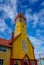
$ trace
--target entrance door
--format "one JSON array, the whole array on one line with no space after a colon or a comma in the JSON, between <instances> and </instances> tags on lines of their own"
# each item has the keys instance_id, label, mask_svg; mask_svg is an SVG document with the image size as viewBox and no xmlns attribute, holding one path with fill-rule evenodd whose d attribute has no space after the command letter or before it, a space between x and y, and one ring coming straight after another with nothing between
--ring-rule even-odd
<instances>
[{"instance_id":1,"label":"entrance door","mask_svg":"<svg viewBox=\"0 0 44 65\"><path fill-rule=\"evenodd\" d=\"M28 65L28 63L26 62L24 62L24 65Z\"/></svg>"},{"instance_id":2,"label":"entrance door","mask_svg":"<svg viewBox=\"0 0 44 65\"><path fill-rule=\"evenodd\" d=\"M14 65L21 65L21 60L19 58L18 60L14 60Z\"/></svg>"},{"instance_id":3,"label":"entrance door","mask_svg":"<svg viewBox=\"0 0 44 65\"><path fill-rule=\"evenodd\" d=\"M29 65L28 60L24 60L24 65Z\"/></svg>"},{"instance_id":4,"label":"entrance door","mask_svg":"<svg viewBox=\"0 0 44 65\"><path fill-rule=\"evenodd\" d=\"M16 61L14 65L18 65L18 63Z\"/></svg>"}]
</instances>

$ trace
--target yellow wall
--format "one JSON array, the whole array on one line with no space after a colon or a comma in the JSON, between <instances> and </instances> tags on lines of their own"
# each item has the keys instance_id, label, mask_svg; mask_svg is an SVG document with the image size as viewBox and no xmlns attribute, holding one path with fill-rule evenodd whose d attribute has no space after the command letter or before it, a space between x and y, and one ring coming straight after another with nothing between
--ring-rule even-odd
<instances>
[{"instance_id":1,"label":"yellow wall","mask_svg":"<svg viewBox=\"0 0 44 65\"><path fill-rule=\"evenodd\" d=\"M34 59L33 50L34 50L31 44L27 38L25 33L24 35L21 34L18 38L17 37L13 43L13 58L18 59L23 59L23 58L25 54L24 50L23 52L22 44L22 40L25 39L26 41L26 43L28 48L27 55L28 55L30 59Z\"/></svg>"},{"instance_id":2,"label":"yellow wall","mask_svg":"<svg viewBox=\"0 0 44 65\"><path fill-rule=\"evenodd\" d=\"M10 65L10 51L11 53L10 48L9 49L8 47L6 52L2 52L1 50L0 55L0 59L4 59L4 65Z\"/></svg>"},{"instance_id":3,"label":"yellow wall","mask_svg":"<svg viewBox=\"0 0 44 65\"><path fill-rule=\"evenodd\" d=\"M16 39L15 40L13 43L13 58L18 59L22 59L24 55L24 51L23 53L22 48L21 40L20 36Z\"/></svg>"}]
</instances>

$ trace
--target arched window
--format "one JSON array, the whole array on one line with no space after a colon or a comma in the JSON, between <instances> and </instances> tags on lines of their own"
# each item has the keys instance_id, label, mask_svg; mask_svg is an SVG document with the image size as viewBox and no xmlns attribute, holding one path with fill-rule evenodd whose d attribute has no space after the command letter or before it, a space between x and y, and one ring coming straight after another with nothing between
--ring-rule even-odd
<instances>
[{"instance_id":1,"label":"arched window","mask_svg":"<svg viewBox=\"0 0 44 65\"><path fill-rule=\"evenodd\" d=\"M20 20L19 17L16 21L17 22L21 21Z\"/></svg>"},{"instance_id":2,"label":"arched window","mask_svg":"<svg viewBox=\"0 0 44 65\"><path fill-rule=\"evenodd\" d=\"M25 51L26 53L28 49L27 46L26 41L24 40L22 40L22 45L24 53Z\"/></svg>"}]
</instances>

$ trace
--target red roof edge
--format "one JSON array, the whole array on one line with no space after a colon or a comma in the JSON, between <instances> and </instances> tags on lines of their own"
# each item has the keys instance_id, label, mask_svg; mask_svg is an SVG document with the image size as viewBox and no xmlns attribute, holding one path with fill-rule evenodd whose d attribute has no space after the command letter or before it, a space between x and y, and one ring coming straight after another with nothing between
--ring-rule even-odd
<instances>
[{"instance_id":1,"label":"red roof edge","mask_svg":"<svg viewBox=\"0 0 44 65\"><path fill-rule=\"evenodd\" d=\"M9 43L13 42L12 41L12 39L8 40L1 38L0 39L0 45L3 46L12 47Z\"/></svg>"}]
</instances>

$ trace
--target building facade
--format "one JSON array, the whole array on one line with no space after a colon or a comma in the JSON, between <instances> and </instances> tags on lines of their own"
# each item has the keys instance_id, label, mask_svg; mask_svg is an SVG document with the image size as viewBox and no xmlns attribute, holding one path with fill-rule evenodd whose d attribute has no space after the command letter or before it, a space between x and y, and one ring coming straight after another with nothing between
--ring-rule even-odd
<instances>
[{"instance_id":1,"label":"building facade","mask_svg":"<svg viewBox=\"0 0 44 65\"><path fill-rule=\"evenodd\" d=\"M7 40L0 38L0 65L10 65L10 61L11 49L11 48L13 46L9 45L10 40L7 41Z\"/></svg>"},{"instance_id":2,"label":"building facade","mask_svg":"<svg viewBox=\"0 0 44 65\"><path fill-rule=\"evenodd\" d=\"M13 46L12 50L11 59L12 62L11 65L37 65L34 54L34 48L29 39L27 36L26 31L26 18L20 13L19 13L16 18L15 21L15 25L14 38L12 45Z\"/></svg>"},{"instance_id":3,"label":"building facade","mask_svg":"<svg viewBox=\"0 0 44 65\"><path fill-rule=\"evenodd\" d=\"M27 37L27 34L26 34L26 18L21 13L18 14L15 20L15 30L14 33L12 34L12 40L11 40L8 43L6 42L5 46L3 45L3 47L9 50L3 53L3 52L0 52L0 59L3 58L5 59L5 61L3 61L3 59L2 60L3 62L5 62L5 64L2 64L2 65L37 65L37 60L35 59L35 55L34 55L34 48L28 37ZM0 46L2 46L1 44ZM8 60L6 60L7 58ZM1 42L0 43L1 43ZM7 45L6 44L7 44ZM2 54L1 53L2 53ZM2 56L1 56L2 55ZM5 55L5 56L4 55ZM0 60L1 61L1 60ZM7 63L6 63L7 62Z\"/></svg>"}]
</instances>

